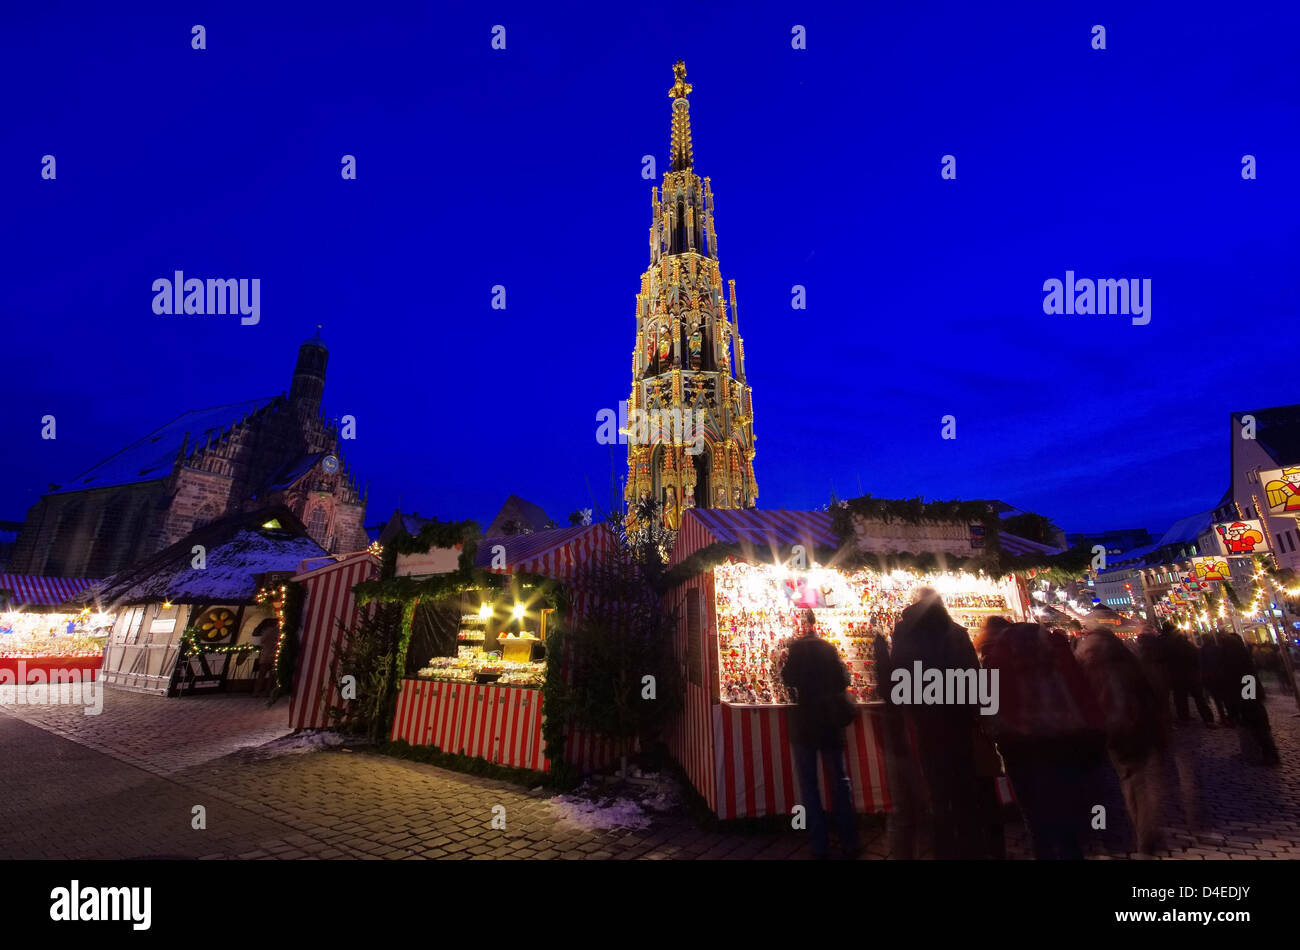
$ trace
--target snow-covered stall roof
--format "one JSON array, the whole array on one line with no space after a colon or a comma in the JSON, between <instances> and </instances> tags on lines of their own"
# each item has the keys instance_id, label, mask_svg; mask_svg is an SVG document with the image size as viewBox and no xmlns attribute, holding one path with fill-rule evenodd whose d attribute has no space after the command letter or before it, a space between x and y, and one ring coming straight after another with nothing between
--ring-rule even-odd
<instances>
[{"instance_id":1,"label":"snow-covered stall roof","mask_svg":"<svg viewBox=\"0 0 1300 950\"><path fill-rule=\"evenodd\" d=\"M257 588L256 576L271 572L296 572L303 560L325 556L325 551L307 535L301 523L283 507L233 516L203 527L148 560L107 579L86 592L80 599L104 605L120 605L168 600L178 603L253 603ZM203 567L195 567L194 546L204 547Z\"/></svg>"}]
</instances>

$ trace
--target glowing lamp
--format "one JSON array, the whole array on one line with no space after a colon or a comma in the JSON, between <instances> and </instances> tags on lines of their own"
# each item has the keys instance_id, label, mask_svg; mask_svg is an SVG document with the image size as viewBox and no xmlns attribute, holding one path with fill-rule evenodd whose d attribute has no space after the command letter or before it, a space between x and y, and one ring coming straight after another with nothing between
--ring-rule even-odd
<instances>
[{"instance_id":1,"label":"glowing lamp","mask_svg":"<svg viewBox=\"0 0 1300 950\"><path fill-rule=\"evenodd\" d=\"M514 604L512 611L512 617L516 619L522 618L525 614L526 610L525 605L521 603Z\"/></svg>"},{"instance_id":2,"label":"glowing lamp","mask_svg":"<svg viewBox=\"0 0 1300 950\"><path fill-rule=\"evenodd\" d=\"M480 619L487 620L491 618L493 614L493 608L491 604L485 602L481 604L478 612Z\"/></svg>"}]
</instances>

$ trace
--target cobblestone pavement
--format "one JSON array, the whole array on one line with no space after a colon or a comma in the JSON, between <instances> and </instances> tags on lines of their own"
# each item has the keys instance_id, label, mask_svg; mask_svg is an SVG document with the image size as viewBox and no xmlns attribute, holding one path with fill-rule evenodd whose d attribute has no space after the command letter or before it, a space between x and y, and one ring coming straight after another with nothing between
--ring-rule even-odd
<instances>
[{"instance_id":1,"label":"cobblestone pavement","mask_svg":"<svg viewBox=\"0 0 1300 950\"><path fill-rule=\"evenodd\" d=\"M9 820L0 827L0 858L191 857L195 858L536 859L731 859L808 857L802 833L701 829L681 807L654 815L643 828L592 829L568 820L548 793L370 753L345 750L288 754L259 746L286 733L287 706L249 697L213 696L172 699L108 690L102 716L86 716L74 705L0 705L0 786ZM1188 830L1176 809L1176 783L1170 782L1169 859L1300 858L1300 717L1290 699L1273 698L1268 706L1284 762L1280 770L1249 766L1240 761L1235 733L1194 724L1178 728L1179 745L1197 752L1199 828ZM1114 781L1102 799L1113 819L1092 843L1094 858L1125 858L1129 831ZM866 820L865 857L885 857L882 821ZM1027 857L1024 835L1014 817L1007 825L1009 856ZM191 828L193 806L206 808L207 829ZM493 829L494 805L505 808L506 829Z\"/></svg>"}]
</instances>

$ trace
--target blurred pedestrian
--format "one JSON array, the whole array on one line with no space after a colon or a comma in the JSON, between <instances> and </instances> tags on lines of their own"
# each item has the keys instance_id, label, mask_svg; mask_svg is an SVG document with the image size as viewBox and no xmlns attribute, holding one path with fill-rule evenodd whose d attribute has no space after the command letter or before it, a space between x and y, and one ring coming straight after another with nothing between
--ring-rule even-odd
<instances>
[{"instance_id":1,"label":"blurred pedestrian","mask_svg":"<svg viewBox=\"0 0 1300 950\"><path fill-rule=\"evenodd\" d=\"M1163 713L1166 719L1170 719L1172 715L1172 690L1171 659L1168 653L1168 643L1160 635L1159 631L1150 623L1145 623L1135 641L1136 653L1144 671L1163 703Z\"/></svg>"},{"instance_id":2,"label":"blurred pedestrian","mask_svg":"<svg viewBox=\"0 0 1300 950\"><path fill-rule=\"evenodd\" d=\"M986 669L999 671L999 710L992 718L992 732L1026 825L1036 859L1083 859L1083 836L1105 746L1104 724L1097 701L1066 640L1033 623L1017 623L990 632L980 640L980 657Z\"/></svg>"},{"instance_id":3,"label":"blurred pedestrian","mask_svg":"<svg viewBox=\"0 0 1300 950\"><path fill-rule=\"evenodd\" d=\"M1201 644L1198 660L1203 683L1213 702L1221 723L1229 727L1236 727L1234 708L1230 702L1230 686L1225 676L1220 639L1221 634L1217 632L1206 632L1201 635Z\"/></svg>"},{"instance_id":4,"label":"blurred pedestrian","mask_svg":"<svg viewBox=\"0 0 1300 950\"><path fill-rule=\"evenodd\" d=\"M1097 627L1083 637L1076 656L1095 692L1104 716L1107 750L1120 780L1125 803L1135 830L1136 850L1152 855L1160 845L1162 801L1164 785L1164 758L1169 741L1168 720L1165 702L1138 659L1111 631Z\"/></svg>"},{"instance_id":5,"label":"blurred pedestrian","mask_svg":"<svg viewBox=\"0 0 1300 950\"><path fill-rule=\"evenodd\" d=\"M859 850L857 821L845 759L845 729L856 716L856 706L847 692L851 677L836 648L818 635L815 614L809 609L804 615L802 635L792 642L782 672L782 682L796 691L796 705L791 713L792 743L802 802L806 808L813 855L818 859L829 858L829 835L819 784L819 761L825 764L831 778L831 799L841 847L846 858L857 858Z\"/></svg>"},{"instance_id":6,"label":"blurred pedestrian","mask_svg":"<svg viewBox=\"0 0 1300 950\"><path fill-rule=\"evenodd\" d=\"M1213 726L1214 720L1203 686L1197 648L1170 623L1165 621L1161 628L1161 638L1165 643L1165 652L1167 657L1175 711L1179 722L1190 722L1189 698L1194 702L1199 715L1207 726Z\"/></svg>"},{"instance_id":7,"label":"blurred pedestrian","mask_svg":"<svg viewBox=\"0 0 1300 950\"><path fill-rule=\"evenodd\" d=\"M975 731L978 727L979 709L974 703L952 704L902 704L902 720L912 740L928 806L933 858L941 860L983 857L986 816L982 814L975 757ZM957 670L978 672L979 664L967 630L952 620L937 592L927 586L913 592L913 603L902 611L892 637L891 667L912 674L919 662L921 670Z\"/></svg>"},{"instance_id":8,"label":"blurred pedestrian","mask_svg":"<svg viewBox=\"0 0 1300 950\"><path fill-rule=\"evenodd\" d=\"M1268 715L1261 697L1258 674L1243 640L1238 634L1223 633L1218 638L1222 654L1223 677L1226 685L1225 700L1229 705L1239 726L1238 736L1243 757L1250 763L1276 767L1280 762L1280 757L1272 735Z\"/></svg>"},{"instance_id":9,"label":"blurred pedestrian","mask_svg":"<svg viewBox=\"0 0 1300 950\"><path fill-rule=\"evenodd\" d=\"M878 630L873 639L875 673L878 693L884 702L881 716L886 778L892 806L886 817L886 834L889 858L896 860L913 860L921 857L918 834L921 818L928 805L925 798L923 778L900 707L891 703L889 686L893 667L889 642Z\"/></svg>"}]
</instances>

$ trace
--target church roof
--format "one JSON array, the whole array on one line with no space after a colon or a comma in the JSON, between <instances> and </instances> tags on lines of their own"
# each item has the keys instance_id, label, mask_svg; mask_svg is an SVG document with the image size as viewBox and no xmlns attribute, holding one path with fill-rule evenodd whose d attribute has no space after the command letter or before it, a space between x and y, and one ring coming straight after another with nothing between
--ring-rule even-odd
<instances>
[{"instance_id":1,"label":"church roof","mask_svg":"<svg viewBox=\"0 0 1300 950\"><path fill-rule=\"evenodd\" d=\"M67 493L158 480L170 475L178 453L188 434L190 448L201 446L210 436L217 438L228 431L245 416L267 407L274 399L268 397L184 413L148 435L128 445L67 483L59 485L52 493Z\"/></svg>"},{"instance_id":2,"label":"church roof","mask_svg":"<svg viewBox=\"0 0 1300 950\"><path fill-rule=\"evenodd\" d=\"M283 466L268 479L267 483L254 494L253 498L260 498L268 494L289 488L310 471L328 453L323 451L306 455Z\"/></svg>"}]
</instances>

